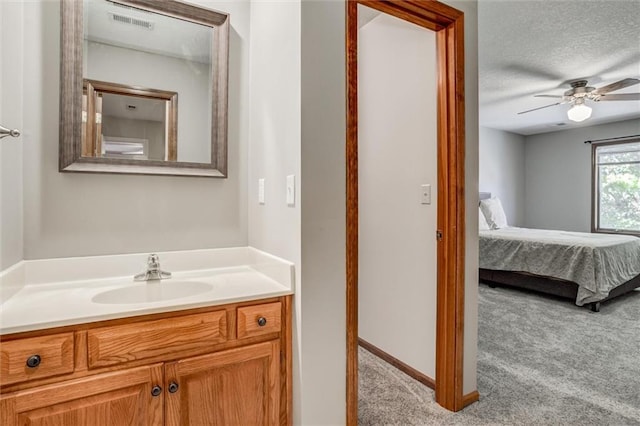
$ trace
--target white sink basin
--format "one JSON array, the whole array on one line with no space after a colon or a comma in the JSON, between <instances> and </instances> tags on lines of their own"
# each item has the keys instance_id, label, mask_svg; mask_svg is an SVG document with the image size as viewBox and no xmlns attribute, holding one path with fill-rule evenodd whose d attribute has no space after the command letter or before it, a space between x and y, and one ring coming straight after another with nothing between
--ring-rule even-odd
<instances>
[{"instance_id":1,"label":"white sink basin","mask_svg":"<svg viewBox=\"0 0 640 426\"><path fill-rule=\"evenodd\" d=\"M92 298L92 302L100 304L131 304L146 303L170 300L193 296L207 292L213 288L211 284L195 281L179 281L167 280L159 282L152 282L144 284L134 284L130 287L123 287L99 293Z\"/></svg>"}]
</instances>

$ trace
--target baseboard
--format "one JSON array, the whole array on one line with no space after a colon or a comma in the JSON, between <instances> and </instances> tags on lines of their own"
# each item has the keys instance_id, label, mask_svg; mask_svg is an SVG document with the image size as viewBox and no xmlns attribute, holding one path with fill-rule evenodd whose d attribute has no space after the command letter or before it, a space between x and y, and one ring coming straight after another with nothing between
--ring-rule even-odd
<instances>
[{"instance_id":1,"label":"baseboard","mask_svg":"<svg viewBox=\"0 0 640 426\"><path fill-rule=\"evenodd\" d=\"M479 393L477 390L465 395L464 395L462 400L463 406L463 408L479 400Z\"/></svg>"},{"instance_id":2,"label":"baseboard","mask_svg":"<svg viewBox=\"0 0 640 426\"><path fill-rule=\"evenodd\" d=\"M387 362L411 377L428 387L435 390L435 380L429 377L408 365L372 344L359 337L358 342L361 347ZM475 401L471 401L470 403Z\"/></svg>"}]
</instances>

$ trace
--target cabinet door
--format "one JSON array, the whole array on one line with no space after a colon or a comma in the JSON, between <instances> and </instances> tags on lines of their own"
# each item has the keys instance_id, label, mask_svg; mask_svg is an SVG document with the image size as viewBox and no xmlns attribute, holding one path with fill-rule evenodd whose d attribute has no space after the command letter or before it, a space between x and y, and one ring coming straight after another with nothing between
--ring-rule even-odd
<instances>
[{"instance_id":1,"label":"cabinet door","mask_svg":"<svg viewBox=\"0 0 640 426\"><path fill-rule=\"evenodd\" d=\"M166 394L165 417L167 426L192 426L205 425L230 426L277 425L279 420L280 382L280 349L278 340L262 343L178 361L165 365L165 388L170 392Z\"/></svg>"},{"instance_id":2,"label":"cabinet door","mask_svg":"<svg viewBox=\"0 0 640 426\"><path fill-rule=\"evenodd\" d=\"M78 426L163 425L163 392L156 396L151 395L153 386L162 384L162 364L157 364L152 366L148 366L81 378L21 391L3 396L0 400L0 424L7 426L27 425L34 426Z\"/></svg>"}]
</instances>

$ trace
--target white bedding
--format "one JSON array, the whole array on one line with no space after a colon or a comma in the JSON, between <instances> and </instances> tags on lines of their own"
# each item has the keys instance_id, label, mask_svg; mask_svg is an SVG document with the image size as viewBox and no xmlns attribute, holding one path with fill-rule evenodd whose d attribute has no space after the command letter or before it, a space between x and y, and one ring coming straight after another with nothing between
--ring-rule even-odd
<instances>
[{"instance_id":1,"label":"white bedding","mask_svg":"<svg viewBox=\"0 0 640 426\"><path fill-rule=\"evenodd\" d=\"M524 272L572 281L580 285L575 303L580 306L606 298L611 290L640 274L640 238L618 235L582 233L576 232L509 227L503 229L480 231L480 268L487 269Z\"/></svg>"}]
</instances>

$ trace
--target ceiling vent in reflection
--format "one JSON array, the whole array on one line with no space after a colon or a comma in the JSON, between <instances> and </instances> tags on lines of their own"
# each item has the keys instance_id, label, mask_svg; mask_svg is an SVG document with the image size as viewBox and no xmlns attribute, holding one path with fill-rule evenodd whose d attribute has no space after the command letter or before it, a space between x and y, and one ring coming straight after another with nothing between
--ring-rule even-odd
<instances>
[{"instance_id":1,"label":"ceiling vent in reflection","mask_svg":"<svg viewBox=\"0 0 640 426\"><path fill-rule=\"evenodd\" d=\"M109 13L109 17L111 21L129 25L132 25L149 30L153 30L154 26L153 22L136 18L129 16L112 13Z\"/></svg>"}]
</instances>

